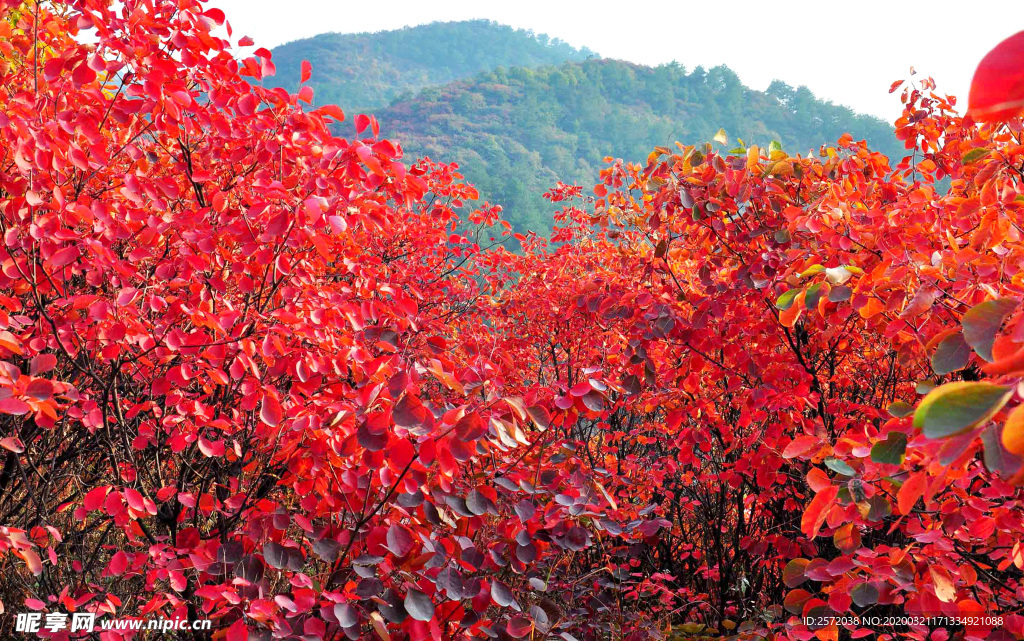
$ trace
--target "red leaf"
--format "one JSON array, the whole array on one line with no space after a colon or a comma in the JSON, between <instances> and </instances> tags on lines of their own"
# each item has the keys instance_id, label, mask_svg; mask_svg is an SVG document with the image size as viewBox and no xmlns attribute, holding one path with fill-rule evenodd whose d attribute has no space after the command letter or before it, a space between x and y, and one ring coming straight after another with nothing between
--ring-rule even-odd
<instances>
[{"instance_id":1,"label":"red leaf","mask_svg":"<svg viewBox=\"0 0 1024 641\"><path fill-rule=\"evenodd\" d=\"M905 515L910 513L919 498L923 495L927 485L927 478L924 472L917 472L908 479L899 490L897 497L898 501L898 508L901 514Z\"/></svg>"},{"instance_id":2,"label":"red leaf","mask_svg":"<svg viewBox=\"0 0 1024 641\"><path fill-rule=\"evenodd\" d=\"M831 485L819 492L818 492L804 511L801 522L801 530L807 537L811 539L815 538L823 525L828 512L831 508L839 490L837 486Z\"/></svg>"},{"instance_id":3,"label":"red leaf","mask_svg":"<svg viewBox=\"0 0 1024 641\"><path fill-rule=\"evenodd\" d=\"M30 375L37 376L53 369L57 365L57 360L55 356L51 354L39 354L32 358L30 365Z\"/></svg>"},{"instance_id":4,"label":"red leaf","mask_svg":"<svg viewBox=\"0 0 1024 641\"><path fill-rule=\"evenodd\" d=\"M103 504L110 486L100 486L89 491L85 496L83 500L83 506L88 511L93 511L99 509Z\"/></svg>"},{"instance_id":5,"label":"red leaf","mask_svg":"<svg viewBox=\"0 0 1024 641\"><path fill-rule=\"evenodd\" d=\"M345 118L343 110L337 105L326 105L315 110L315 112L329 117L339 121L344 121Z\"/></svg>"},{"instance_id":6,"label":"red leaf","mask_svg":"<svg viewBox=\"0 0 1024 641\"><path fill-rule=\"evenodd\" d=\"M21 453L25 451L24 443L18 437L5 437L0 439L0 444L3 448L15 453Z\"/></svg>"},{"instance_id":7,"label":"red leaf","mask_svg":"<svg viewBox=\"0 0 1024 641\"><path fill-rule=\"evenodd\" d=\"M406 392L394 407L392 413L392 417L396 426L407 428L414 428L422 426L426 421L426 414L428 413L419 398L412 394Z\"/></svg>"},{"instance_id":8,"label":"red leaf","mask_svg":"<svg viewBox=\"0 0 1024 641\"><path fill-rule=\"evenodd\" d=\"M254 114L257 106L257 101L255 96L251 93L247 93L238 100L237 107L238 112L245 116L250 116Z\"/></svg>"},{"instance_id":9,"label":"red leaf","mask_svg":"<svg viewBox=\"0 0 1024 641\"><path fill-rule=\"evenodd\" d=\"M25 561L27 566L32 573L37 576L42 573L42 566L41 559L35 551L30 549L26 549L19 552Z\"/></svg>"},{"instance_id":10,"label":"red leaf","mask_svg":"<svg viewBox=\"0 0 1024 641\"><path fill-rule=\"evenodd\" d=\"M70 246L62 249L54 253L50 260L52 266L57 268L67 266L76 260L80 255L80 251L77 246Z\"/></svg>"},{"instance_id":11,"label":"red leaf","mask_svg":"<svg viewBox=\"0 0 1024 641\"><path fill-rule=\"evenodd\" d=\"M225 450L225 446L223 440L211 441L201 436L198 441L198 447L203 454L208 457L219 457L224 456ZM279 417L277 421L281 421Z\"/></svg>"},{"instance_id":12,"label":"red leaf","mask_svg":"<svg viewBox=\"0 0 1024 641\"><path fill-rule=\"evenodd\" d=\"M806 453L820 443L820 439L815 436L801 436L790 442L783 451L782 456L785 459L792 459Z\"/></svg>"},{"instance_id":13,"label":"red leaf","mask_svg":"<svg viewBox=\"0 0 1024 641\"><path fill-rule=\"evenodd\" d=\"M459 439L463 441L472 441L481 437L485 432L486 426L478 414L474 413L470 413L462 417L455 425L455 432Z\"/></svg>"},{"instance_id":14,"label":"red leaf","mask_svg":"<svg viewBox=\"0 0 1024 641\"><path fill-rule=\"evenodd\" d=\"M31 411L31 407L26 403L18 398L10 397L0 400L0 413L4 414L19 415L24 415Z\"/></svg>"},{"instance_id":15,"label":"red leaf","mask_svg":"<svg viewBox=\"0 0 1024 641\"><path fill-rule=\"evenodd\" d=\"M1001 42L984 57L976 69L970 88L967 115L978 121L991 121L1004 120L1018 115L1024 108L1024 30Z\"/></svg>"},{"instance_id":16,"label":"red leaf","mask_svg":"<svg viewBox=\"0 0 1024 641\"><path fill-rule=\"evenodd\" d=\"M72 76L74 82L76 86L80 86L94 82L98 75L84 61L74 69Z\"/></svg>"},{"instance_id":17,"label":"red leaf","mask_svg":"<svg viewBox=\"0 0 1024 641\"><path fill-rule=\"evenodd\" d=\"M357 134L361 134L370 124L370 118L365 114L359 114L355 116L354 124L355 124Z\"/></svg>"},{"instance_id":18,"label":"red leaf","mask_svg":"<svg viewBox=\"0 0 1024 641\"><path fill-rule=\"evenodd\" d=\"M108 573L119 576L125 573L128 566L128 559L126 554L122 551L118 551L111 559L108 566Z\"/></svg>"},{"instance_id":19,"label":"red leaf","mask_svg":"<svg viewBox=\"0 0 1024 641\"><path fill-rule=\"evenodd\" d=\"M413 549L415 540L411 531L407 528L399 524L392 524L388 530L386 537L388 549L397 557L404 557Z\"/></svg>"},{"instance_id":20,"label":"red leaf","mask_svg":"<svg viewBox=\"0 0 1024 641\"><path fill-rule=\"evenodd\" d=\"M277 426L282 421L283 415L282 409L280 404L276 397L270 394L265 394L262 403L260 413L260 417L263 422L270 426Z\"/></svg>"},{"instance_id":21,"label":"red leaf","mask_svg":"<svg viewBox=\"0 0 1024 641\"><path fill-rule=\"evenodd\" d=\"M247 641L248 637L248 632L247 627L243 619L240 618L233 623L229 628L226 635L226 641Z\"/></svg>"},{"instance_id":22,"label":"red leaf","mask_svg":"<svg viewBox=\"0 0 1024 641\"><path fill-rule=\"evenodd\" d=\"M310 79L312 71L311 63L307 60L303 60L301 63L301 75L300 84L306 82Z\"/></svg>"},{"instance_id":23,"label":"red leaf","mask_svg":"<svg viewBox=\"0 0 1024 641\"><path fill-rule=\"evenodd\" d=\"M34 379L26 388L26 394L38 400L47 400L53 395L54 389L52 382L46 379Z\"/></svg>"},{"instance_id":24,"label":"red leaf","mask_svg":"<svg viewBox=\"0 0 1024 641\"><path fill-rule=\"evenodd\" d=\"M216 8L209 8L202 14L212 20L217 24L220 25L224 23L226 19L224 12L220 9Z\"/></svg>"}]
</instances>

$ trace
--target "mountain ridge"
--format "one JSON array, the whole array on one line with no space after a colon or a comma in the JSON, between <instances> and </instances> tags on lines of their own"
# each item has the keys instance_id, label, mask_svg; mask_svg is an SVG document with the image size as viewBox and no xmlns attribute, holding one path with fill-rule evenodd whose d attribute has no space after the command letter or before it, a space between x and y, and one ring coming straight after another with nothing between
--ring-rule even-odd
<instances>
[{"instance_id":1,"label":"mountain ridge","mask_svg":"<svg viewBox=\"0 0 1024 641\"><path fill-rule=\"evenodd\" d=\"M762 145L778 139L788 153L803 153L834 142L847 131L898 162L903 145L895 139L890 123L816 98L806 86L794 88L777 79L764 91L750 89L727 66L687 68L675 62L653 67L627 61L596 57L592 50L572 47L560 40L484 20L433 23L378 33L326 34L276 47L273 56L280 74L271 83L296 90L301 60L311 60L316 104L339 103L349 114L374 113L381 124L381 135L400 141L409 159L425 155L439 161L458 162L463 175L478 187L482 199L504 206L506 218L519 229L549 230L553 208L540 196L558 181L588 186L596 181L606 155L641 162L653 147L679 141L689 144L708 142L723 127L731 138Z\"/></svg>"},{"instance_id":2,"label":"mountain ridge","mask_svg":"<svg viewBox=\"0 0 1024 641\"><path fill-rule=\"evenodd\" d=\"M502 66L533 67L584 59L597 54L586 48L577 49L556 38L486 20L437 22L377 32L344 33L327 33L286 43L273 49L273 57L279 73L266 81L267 86L279 86L295 90L299 83L299 70L302 59L312 63L311 84L318 104L337 103L351 113L368 113L385 106L400 93L443 84Z\"/></svg>"}]
</instances>

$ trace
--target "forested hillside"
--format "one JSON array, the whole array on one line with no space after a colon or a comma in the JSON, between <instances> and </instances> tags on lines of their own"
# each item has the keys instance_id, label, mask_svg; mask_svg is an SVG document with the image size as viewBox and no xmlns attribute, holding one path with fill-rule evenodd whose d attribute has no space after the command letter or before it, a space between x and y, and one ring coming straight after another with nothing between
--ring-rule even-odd
<instances>
[{"instance_id":1,"label":"forested hillside","mask_svg":"<svg viewBox=\"0 0 1024 641\"><path fill-rule=\"evenodd\" d=\"M510 66L533 67L584 59L595 54L587 49L576 49L557 39L484 20L460 22L434 23L385 32L350 34L327 33L289 43L273 49L273 57L278 70L276 75L265 80L266 85L294 89L298 85L301 60L309 60L312 64L313 74L310 80L318 104L337 103L350 113L378 110L402 92L445 83L484 71Z\"/></svg>"},{"instance_id":2,"label":"forested hillside","mask_svg":"<svg viewBox=\"0 0 1024 641\"><path fill-rule=\"evenodd\" d=\"M350 114L375 113L381 123L383 134L401 141L408 157L427 155L436 160L457 161L485 199L504 207L505 217L520 231L532 229L545 234L550 229L552 209L541 195L558 182L593 184L607 156L629 159L644 158L653 146L707 141L722 127L734 139L765 145L776 139L788 150L805 154L847 132L898 160L904 153L889 123L816 98L808 87L793 88L778 80L764 92L748 89L728 67L686 69L681 63L650 67L598 57L591 50L574 48L559 40L483 20L431 24L380 33L326 34L280 46L272 52L278 75L264 79L264 84L297 90L302 59L311 61L315 104L338 103Z\"/></svg>"},{"instance_id":3,"label":"forested hillside","mask_svg":"<svg viewBox=\"0 0 1024 641\"><path fill-rule=\"evenodd\" d=\"M548 230L552 211L541 195L558 181L593 184L606 156L628 159L644 159L652 147L679 141L690 143L711 140L718 128L725 128L733 144L736 138L763 145L778 139L789 152L806 154L848 132L897 160L904 155L903 145L894 138L892 127L877 118L855 114L851 109L816 99L807 87L795 89L777 81L765 92L749 89L728 67L688 70L676 63L652 68L616 60L595 59L535 69L499 69L441 87L432 87L395 101L389 108L377 112L385 134L401 141L410 156L428 155L432 158L457 161L484 197L505 206L505 215L520 229Z\"/></svg>"}]
</instances>

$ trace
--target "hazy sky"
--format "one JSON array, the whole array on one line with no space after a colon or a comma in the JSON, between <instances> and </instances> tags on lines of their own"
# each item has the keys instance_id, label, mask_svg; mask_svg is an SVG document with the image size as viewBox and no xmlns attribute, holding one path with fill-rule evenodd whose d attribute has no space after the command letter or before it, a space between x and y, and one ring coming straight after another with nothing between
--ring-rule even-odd
<instances>
[{"instance_id":1,"label":"hazy sky","mask_svg":"<svg viewBox=\"0 0 1024 641\"><path fill-rule=\"evenodd\" d=\"M887 94L891 81L907 77L912 65L921 77L934 76L939 92L958 95L961 110L965 107L971 74L981 57L999 41L1024 28L1024 0L914 1L843 0L721 1L654 0L623 2L564 0L379 0L211 0L210 5L224 9L237 37L249 35L266 48L325 32L353 32L386 30L430 22L484 18L556 37L578 47L586 46L604 56L652 65L675 60L689 68L725 64L734 70L746 85L763 90L776 77L793 86L806 85L819 97L891 120L900 114L898 95Z\"/></svg>"}]
</instances>

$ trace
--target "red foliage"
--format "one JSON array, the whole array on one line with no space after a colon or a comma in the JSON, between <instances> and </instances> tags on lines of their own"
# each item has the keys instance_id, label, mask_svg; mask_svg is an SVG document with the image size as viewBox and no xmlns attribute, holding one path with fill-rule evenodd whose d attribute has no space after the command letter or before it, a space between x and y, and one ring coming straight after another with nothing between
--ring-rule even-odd
<instances>
[{"instance_id":1,"label":"red foliage","mask_svg":"<svg viewBox=\"0 0 1024 641\"><path fill-rule=\"evenodd\" d=\"M928 81L906 89L897 134L913 153L896 166L847 137L810 159L750 146L722 155L708 147L657 148L643 165L613 161L593 194L560 183L548 196L564 206L552 241L521 236L521 252L480 248L480 229L497 225L497 207L468 208L478 195L449 164L404 162L400 145L381 139L373 116L355 117L356 139L338 138L328 127L345 116L337 106L310 107L312 90L261 89L257 81L275 69L267 50L238 61L216 31L226 18L196 2L82 0L46 5L3 3L0 175L0 558L5 609L213 619L217 638L644 638L714 629L747 638L832 639L876 633L918 638L1020 638L1021 570L1022 347L1021 124L966 124Z\"/></svg>"}]
</instances>

